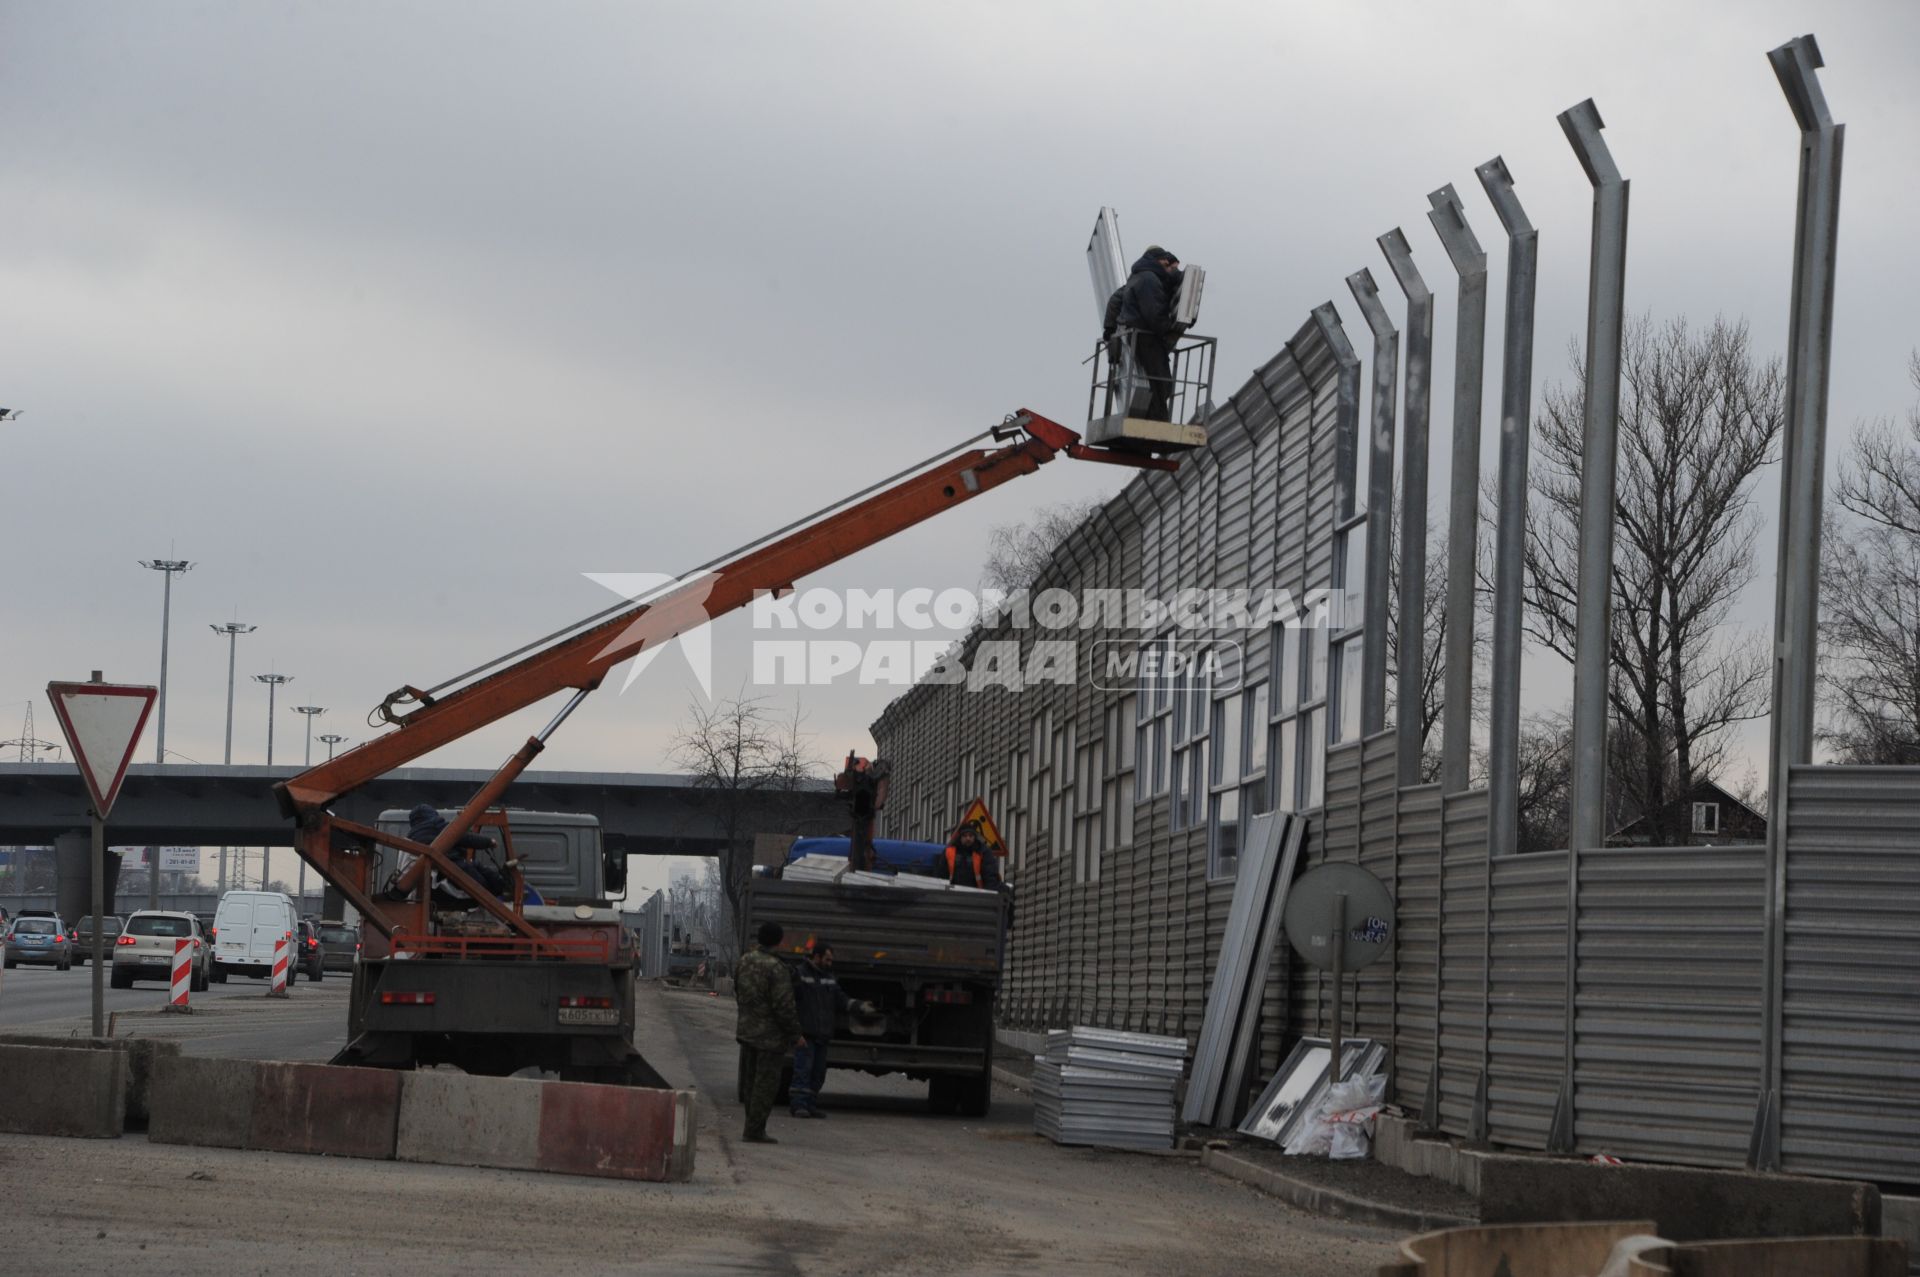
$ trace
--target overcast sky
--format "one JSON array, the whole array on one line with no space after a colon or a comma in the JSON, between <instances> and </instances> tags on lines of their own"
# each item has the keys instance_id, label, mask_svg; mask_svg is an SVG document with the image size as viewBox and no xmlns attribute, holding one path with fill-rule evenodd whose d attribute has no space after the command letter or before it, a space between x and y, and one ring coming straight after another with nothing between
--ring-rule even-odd
<instances>
[{"instance_id":1,"label":"overcast sky","mask_svg":"<svg viewBox=\"0 0 1920 1277\"><path fill-rule=\"evenodd\" d=\"M0 2L0 404L26 413L0 428L0 739L50 678L157 678L161 581L134 561L171 555L197 562L176 584L167 749L203 762L221 759L226 647L206 626L235 617L260 628L241 642L241 673L291 673L282 703L328 706L317 728L365 739L364 713L390 688L436 681L598 608L612 597L583 573L671 571L692 565L1028 406L1072 424L1084 410L1083 359L1096 329L1082 250L1098 207L1112 204L1131 250L1156 239L1209 271L1202 330L1218 335L1221 398L1330 297L1364 355L1364 326L1341 281L1365 264L1399 305L1373 236L1401 225L1441 303L1437 358L1450 368L1451 271L1424 217L1427 191L1453 181L1494 261L1487 405L1497 406L1502 237L1472 167L1502 153L1541 236L1539 381L1564 378L1566 340L1583 331L1590 190L1554 115L1592 95L1632 192L1629 310L1749 319L1760 351L1780 351L1786 334L1798 134L1764 53L1808 29L1821 40L1829 102L1847 127L1829 469L1856 421L1905 411L1920 273L1911 224L1920 200L1920 7L1900 2L1115 4L37 3ZM821 575L825 586L973 585L989 527L1049 502L1115 491L1126 472L1064 462ZM602 691L553 742L545 766L657 771L690 692L682 661L669 653L624 696ZM865 729L896 689L838 686L800 698L822 755L871 746ZM494 765L530 730L524 716L436 754L444 765ZM265 759L265 688L242 682L234 761ZM716 682L746 679L745 624L720 626ZM1749 625L1769 625L1773 542L1767 535ZM1564 675L1530 662L1529 700L1563 704ZM275 755L299 758L301 720L283 713ZM1436 475L1444 475L1447 383L1436 388Z\"/></svg>"}]
</instances>

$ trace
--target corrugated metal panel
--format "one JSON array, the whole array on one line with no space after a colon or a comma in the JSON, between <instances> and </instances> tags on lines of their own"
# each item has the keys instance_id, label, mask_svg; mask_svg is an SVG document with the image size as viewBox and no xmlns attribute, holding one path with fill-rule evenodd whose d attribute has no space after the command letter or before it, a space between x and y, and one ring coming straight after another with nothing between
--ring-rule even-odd
<instances>
[{"instance_id":1,"label":"corrugated metal panel","mask_svg":"<svg viewBox=\"0 0 1920 1277\"><path fill-rule=\"evenodd\" d=\"M1396 852L1399 797L1396 760L1396 734L1390 730L1365 738L1360 744L1362 758L1359 796L1359 863L1383 882L1390 896L1397 896ZM1355 974L1350 991L1354 1006L1353 1024L1357 1033L1388 1043L1393 1038L1396 979L1395 953L1391 953Z\"/></svg>"},{"instance_id":2,"label":"corrugated metal panel","mask_svg":"<svg viewBox=\"0 0 1920 1277\"><path fill-rule=\"evenodd\" d=\"M1544 852L1493 859L1493 930L1489 1017L1490 1070L1488 1100L1488 1130L1494 1141L1516 1147L1545 1148L1562 1073L1565 1007L1567 852Z\"/></svg>"},{"instance_id":3,"label":"corrugated metal panel","mask_svg":"<svg viewBox=\"0 0 1920 1277\"><path fill-rule=\"evenodd\" d=\"M1359 856L1360 810L1363 753L1360 742L1349 742L1327 748L1326 785L1323 809L1326 858L1357 863Z\"/></svg>"},{"instance_id":4,"label":"corrugated metal panel","mask_svg":"<svg viewBox=\"0 0 1920 1277\"><path fill-rule=\"evenodd\" d=\"M1579 858L1575 1126L1579 1148L1634 1157L1736 1166L1744 1164L1758 1095L1763 991L1765 848L1749 847L1608 849L1582 852Z\"/></svg>"},{"instance_id":5,"label":"corrugated metal panel","mask_svg":"<svg viewBox=\"0 0 1920 1277\"><path fill-rule=\"evenodd\" d=\"M1441 797L1439 785L1428 785L1401 790L1398 813L1399 831L1396 898L1397 938L1393 959L1397 986L1390 1083L1393 1101L1415 1112L1423 1109L1428 1076L1433 1064L1437 1017L1440 893Z\"/></svg>"},{"instance_id":6,"label":"corrugated metal panel","mask_svg":"<svg viewBox=\"0 0 1920 1277\"><path fill-rule=\"evenodd\" d=\"M1920 968L1920 767L1795 767L1791 772L1788 794L1781 1135L1783 1165L1786 1170L1910 1183L1920 1182L1920 982L1914 975Z\"/></svg>"},{"instance_id":7,"label":"corrugated metal panel","mask_svg":"<svg viewBox=\"0 0 1920 1277\"><path fill-rule=\"evenodd\" d=\"M1459 1137L1469 1134L1478 1075L1485 1063L1485 992L1487 833L1487 792L1482 788L1445 796L1443 808L1443 855L1441 871L1440 943L1442 953L1439 1042L1441 1080L1440 1117L1442 1129Z\"/></svg>"}]
</instances>

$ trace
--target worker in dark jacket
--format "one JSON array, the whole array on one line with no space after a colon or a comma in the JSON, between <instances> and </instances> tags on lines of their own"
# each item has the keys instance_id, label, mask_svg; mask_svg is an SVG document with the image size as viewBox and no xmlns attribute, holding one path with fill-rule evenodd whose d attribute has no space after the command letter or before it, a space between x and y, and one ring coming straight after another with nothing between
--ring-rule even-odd
<instances>
[{"instance_id":1,"label":"worker in dark jacket","mask_svg":"<svg viewBox=\"0 0 1920 1277\"><path fill-rule=\"evenodd\" d=\"M865 1015L872 1015L875 1009L870 1002L857 1002L844 991L832 975L833 957L831 946L817 938L809 944L806 963L793 971L796 999L803 1040L796 1048L790 1092L790 1113L797 1118L825 1118L817 1102L828 1068L828 1050L841 1014L856 1010Z\"/></svg>"},{"instance_id":2,"label":"worker in dark jacket","mask_svg":"<svg viewBox=\"0 0 1920 1277\"><path fill-rule=\"evenodd\" d=\"M1175 303L1181 283L1178 258L1160 245L1151 245L1132 267L1128 281L1123 288L1118 316L1119 327L1129 332L1135 367L1148 381L1150 396L1144 418L1159 421L1170 421L1173 386L1170 356L1180 331L1175 319Z\"/></svg>"},{"instance_id":3,"label":"worker in dark jacket","mask_svg":"<svg viewBox=\"0 0 1920 1277\"><path fill-rule=\"evenodd\" d=\"M505 897L509 890L506 880L496 867L473 857L472 852L493 849L494 841L486 836L468 833L455 841L448 851L449 857L497 898ZM421 803L409 810L408 840L430 845L449 823L432 805ZM443 905L454 906L469 904L469 898L457 885L441 876L436 876L433 889L437 900Z\"/></svg>"},{"instance_id":4,"label":"worker in dark jacket","mask_svg":"<svg viewBox=\"0 0 1920 1277\"><path fill-rule=\"evenodd\" d=\"M779 923L763 923L757 934L758 947L741 957L734 976L737 1011L736 1039L741 1046L742 1089L746 1100L745 1142L778 1143L765 1129L778 1089L788 1050L804 1045L792 979L784 963L774 952L785 934Z\"/></svg>"},{"instance_id":5,"label":"worker in dark jacket","mask_svg":"<svg viewBox=\"0 0 1920 1277\"><path fill-rule=\"evenodd\" d=\"M970 822L961 826L945 850L944 865L948 882L957 886L997 889L1002 885L996 856L987 848L978 829Z\"/></svg>"}]
</instances>

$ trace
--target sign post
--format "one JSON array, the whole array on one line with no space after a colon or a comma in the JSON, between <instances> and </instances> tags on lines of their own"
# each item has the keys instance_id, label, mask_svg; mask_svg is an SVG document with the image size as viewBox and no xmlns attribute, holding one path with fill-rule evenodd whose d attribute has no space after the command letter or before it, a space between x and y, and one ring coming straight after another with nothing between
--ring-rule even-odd
<instances>
[{"instance_id":1,"label":"sign post","mask_svg":"<svg viewBox=\"0 0 1920 1277\"><path fill-rule=\"evenodd\" d=\"M105 822L125 777L126 769L158 696L156 687L104 683L100 671L93 671L90 682L49 682L47 694L90 796L92 945L91 966L91 1032L94 1037L104 1036L104 890Z\"/></svg>"}]
</instances>

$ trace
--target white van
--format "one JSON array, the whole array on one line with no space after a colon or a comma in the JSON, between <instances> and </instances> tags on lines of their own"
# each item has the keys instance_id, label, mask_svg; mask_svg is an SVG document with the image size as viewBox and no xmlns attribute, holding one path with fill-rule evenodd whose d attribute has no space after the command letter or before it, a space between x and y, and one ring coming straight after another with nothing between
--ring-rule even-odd
<instances>
[{"instance_id":1,"label":"white van","mask_svg":"<svg viewBox=\"0 0 1920 1277\"><path fill-rule=\"evenodd\" d=\"M260 978L271 976L277 942L286 941L290 984L299 959L293 948L299 932L297 912L290 898L282 892L232 890L222 895L215 918L211 980L224 983L230 972Z\"/></svg>"}]
</instances>

